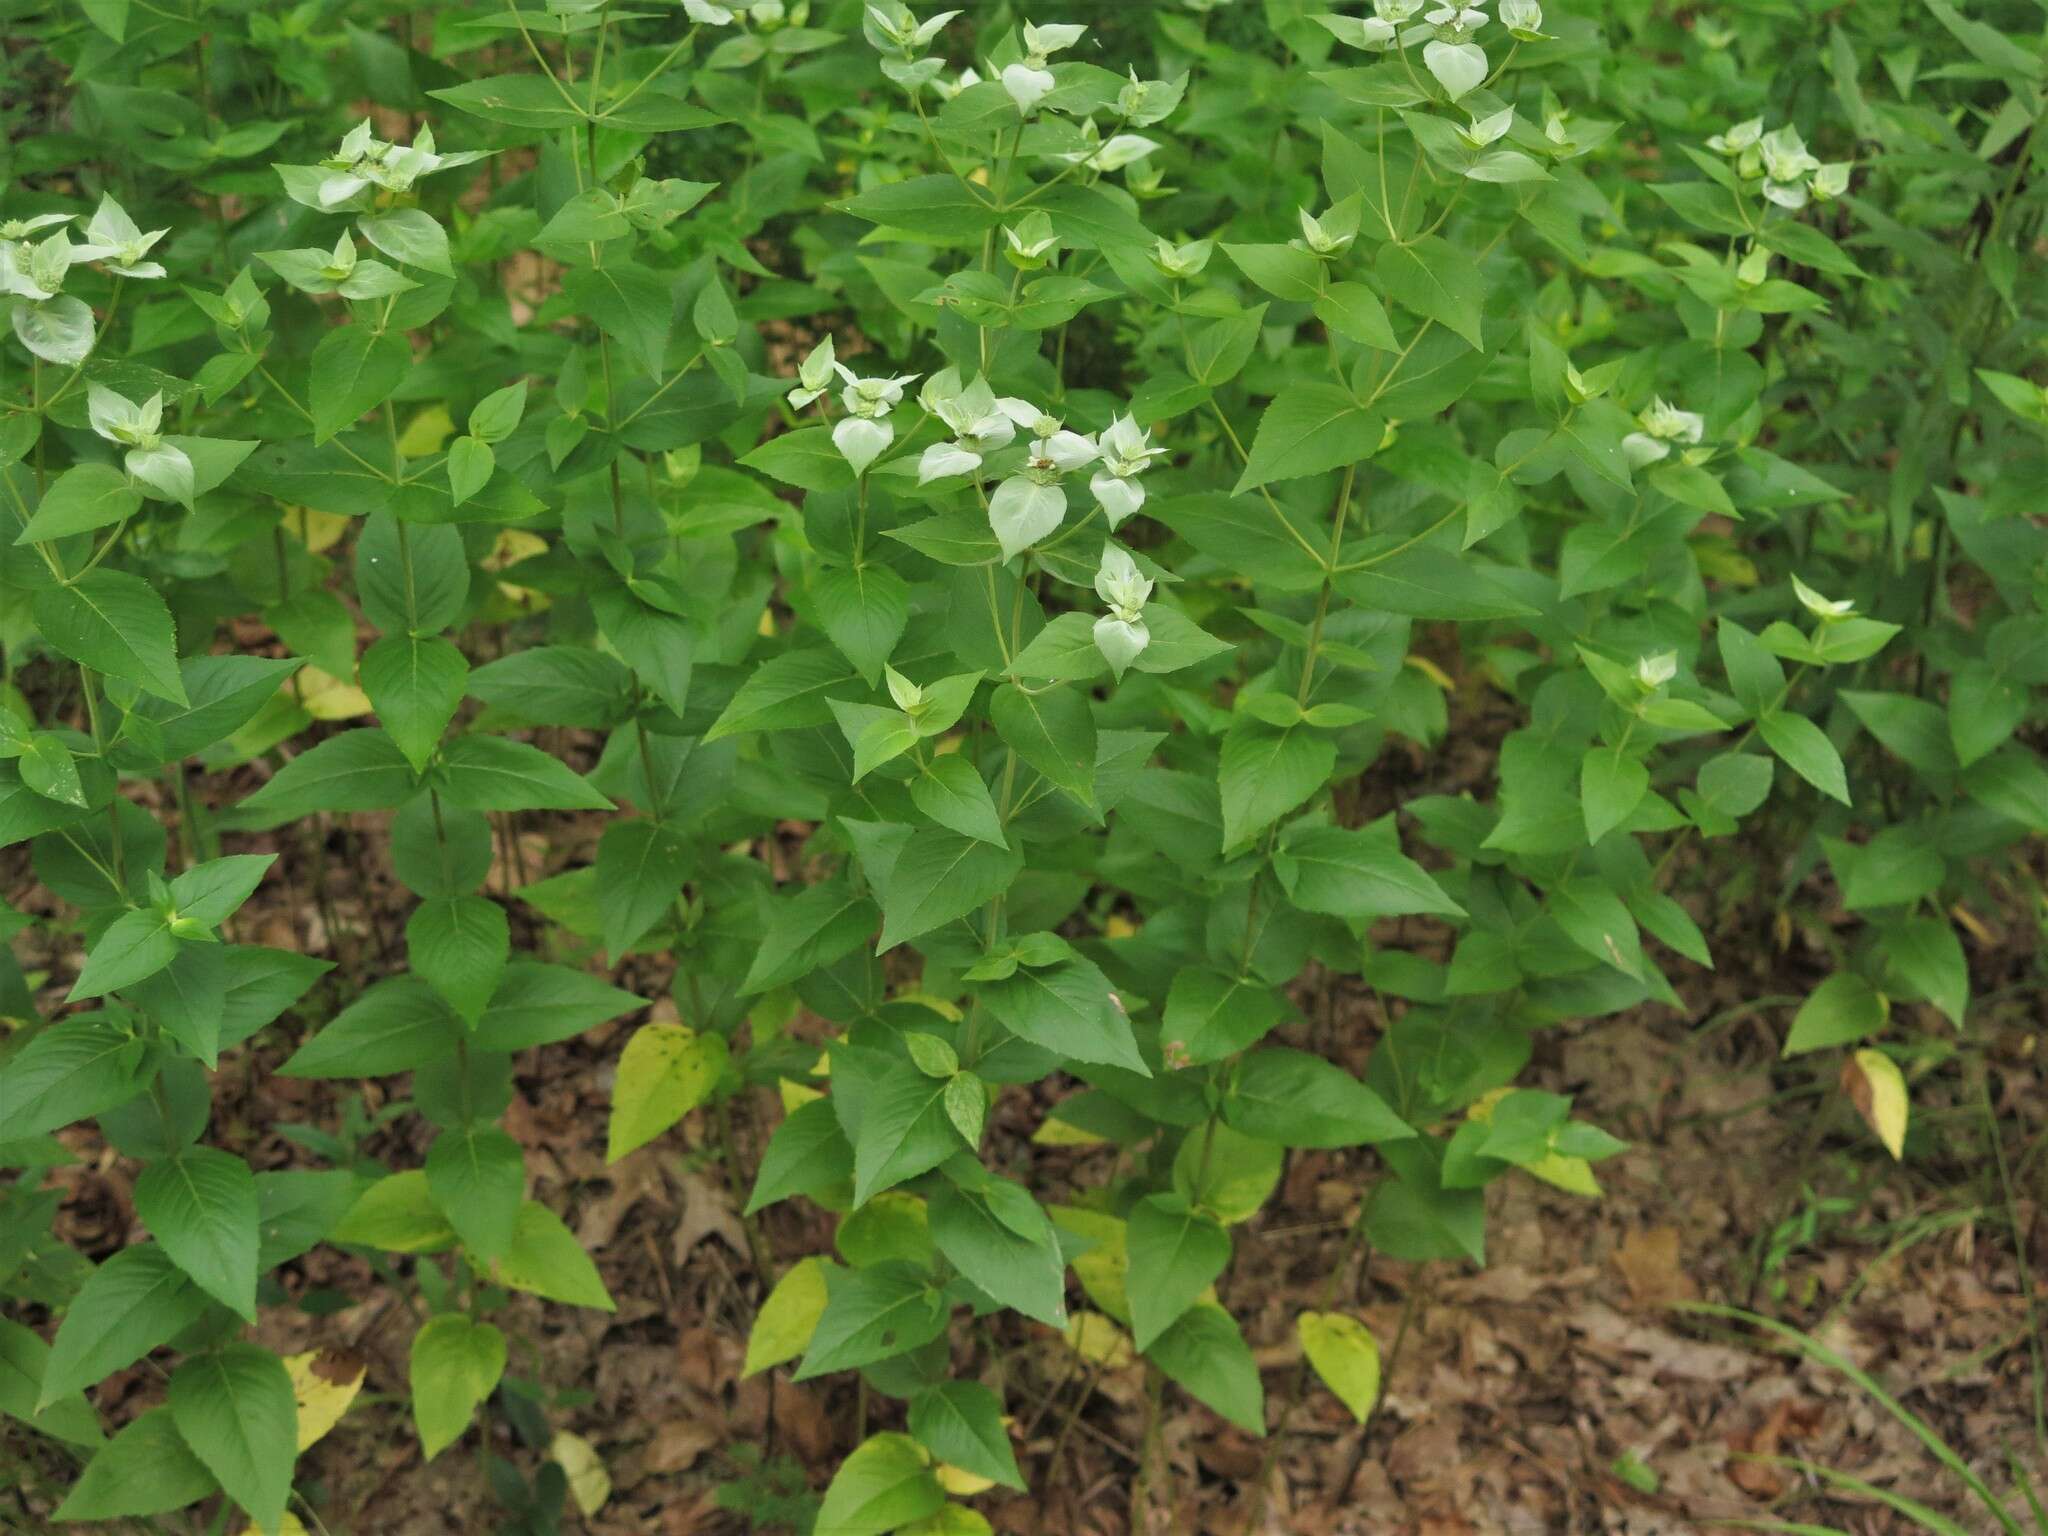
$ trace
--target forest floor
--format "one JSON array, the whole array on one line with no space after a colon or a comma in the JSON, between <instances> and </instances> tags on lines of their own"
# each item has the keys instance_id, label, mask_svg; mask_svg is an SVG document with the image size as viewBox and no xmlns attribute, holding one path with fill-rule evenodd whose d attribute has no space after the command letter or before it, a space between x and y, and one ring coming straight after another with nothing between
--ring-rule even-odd
<instances>
[{"instance_id":1,"label":"forest floor","mask_svg":"<svg viewBox=\"0 0 2048 1536\"><path fill-rule=\"evenodd\" d=\"M1878 1504L1836 1501L1787 1458L1837 1470L1934 1506L1974 1533L1986 1520L1910 1433L1841 1376L1770 1348L1764 1336L1675 1308L1692 1299L1750 1307L1804 1328L1883 1382L2003 1491L2012 1451L2041 1484L2027 1302L1975 1090L1945 1103L1934 1085L1916 1086L1914 1115L1935 1132L1936 1157L1894 1166L1855 1120L1823 1068L1777 1060L1785 1021L1826 964L1794 928L1720 933L1715 946L1738 966L1680 980L1690 1011L1651 1009L1547 1032L1524 1081L1575 1095L1579 1113L1632 1143L1598 1170L1605 1197L1590 1201L1516 1175L1489 1192L1488 1267L1409 1264L1359 1253L1352 1220L1378 1172L1370 1151L1293 1153L1278 1194L1238 1236L1219 1297L1243 1325L1262 1369L1276 1438L1256 1442L1169 1386L1153 1415L1142 1367L1082 1369L1056 1333L1013 1318L998 1338L1030 1497L991 1492L976 1504L1008 1536L1134 1536L1132 1486L1145 1485L1142 1536L1340 1536L1344 1533L1681 1532L1724 1518L1811 1521L1861 1536L1913 1528ZM765 1512L775 1477L747 1470L759 1447L790 1488L821 1488L839 1456L898 1410L842 1381L739 1380L747 1330L771 1276L757 1274L705 1113L611 1167L603 1159L611 1073L628 1020L520 1057L508 1127L526 1148L532 1195L559 1209L594 1256L619 1307L615 1314L514 1301L512 1375L535 1383L553 1421L594 1445L612 1481L605 1505L564 1525L592 1536L728 1536L761 1528L719 1502L719 1487L742 1482ZM409 1306L356 1259L322 1247L287 1270L288 1288L323 1305L266 1310L263 1341L280 1349L346 1348L368 1362L364 1396L300 1465L300 1481L331 1536L481 1536L506 1524L483 1485L475 1437L426 1465L405 1420ZM236 937L330 955L359 977L391 970L403 893L358 855L382 840L331 837L322 871L298 847L277 895L328 879L320 909L273 900ZM1974 959L1980 994L2000 987L1991 1055L2033 1275L2048 1274L2048 1231L2035 1196L2047 1083L2032 1052L2048 1002L2017 984L2027 957L1989 932ZM279 1125L335 1126L349 1086L276 1078L284 1041L220 1094L214 1127L262 1168L312 1162ZM1364 1430L1303 1371L1291 1320L1326 1299L1369 1320L1386 1360L1384 1399ZM59 1234L96 1259L138 1236L127 1165L78 1130ZM1316 1042L1357 1070L1383 1027L1377 1004L1355 981L1310 976L1307 987L1332 986ZM767 1211L760 1231L775 1270L831 1247L833 1217L793 1201ZM1042 1198L1107 1174L1110 1150L1031 1147L1028 1162ZM994 1157L1018 1164L1048 1102L1013 1091L992 1116ZM120 1421L160 1396L161 1377L139 1366L100 1389L99 1406ZM417 1166L424 1144L416 1117L403 1117L363 1146L391 1166ZM780 1111L764 1089L739 1114L744 1184ZM533 837L537 862L576 862L576 828L564 817ZM531 1470L545 1455L494 1414L490 1448ZM620 982L661 998L666 961L633 958Z\"/></svg>"}]
</instances>

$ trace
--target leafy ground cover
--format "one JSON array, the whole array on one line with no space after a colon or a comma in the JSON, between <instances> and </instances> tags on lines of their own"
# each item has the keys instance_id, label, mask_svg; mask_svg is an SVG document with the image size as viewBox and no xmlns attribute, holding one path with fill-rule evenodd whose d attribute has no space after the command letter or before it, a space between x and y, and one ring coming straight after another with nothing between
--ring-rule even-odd
<instances>
[{"instance_id":1,"label":"leafy ground cover","mask_svg":"<svg viewBox=\"0 0 2048 1536\"><path fill-rule=\"evenodd\" d=\"M11 6L0 352L0 840L8 949L0 958L0 1499L25 1531L105 1521L161 1531L1116 1531L2036 1529L2047 1380L2035 1293L2048 658L2048 399L2040 356L2042 16L2023 0L1755 6L1204 3L913 13L894 0L303 6Z\"/></svg>"}]
</instances>

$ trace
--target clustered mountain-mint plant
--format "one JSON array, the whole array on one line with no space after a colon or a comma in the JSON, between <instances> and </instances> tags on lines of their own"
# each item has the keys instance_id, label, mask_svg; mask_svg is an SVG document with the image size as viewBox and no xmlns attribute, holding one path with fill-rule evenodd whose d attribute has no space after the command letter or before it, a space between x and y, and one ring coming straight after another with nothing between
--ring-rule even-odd
<instances>
[{"instance_id":1,"label":"clustered mountain-mint plant","mask_svg":"<svg viewBox=\"0 0 2048 1536\"><path fill-rule=\"evenodd\" d=\"M483 1424L493 1488L523 1529L552 1530L567 1484L502 1454L554 1436L512 1296L607 1309L614 1299L501 1119L550 1046L622 1017L606 1154L669 1156L688 1115L744 1202L758 1308L745 1367L862 1384L869 1424L824 1491L819 1533L986 1531L976 1494L1026 1484L1016 1445L1033 1340L1167 1382L1253 1436L1287 1430L1219 1284L1293 1156L1342 1153L1364 1194L1347 1242L1402 1261L1484 1263L1486 1187L1520 1172L1589 1198L1618 1138L1519 1082L1548 1031L1680 996L1666 972L1713 964L1707 935L1799 929L1826 971L1790 1022L1786 1052L1844 1051L1843 1094L1897 1158L1934 1151L1906 1088L1988 1071L1957 914L2026 880L2011 850L2048 827L2038 730L2048 666L2041 299L2023 258L2041 233L2039 17L1883 0L1825 21L1673 19L1634 5L1128 6L1056 20L1007 7L919 16L895 0L353 10L343 33L304 13L175 12L114 2L25 16L9 60L73 92L13 132L0 224L0 475L14 532L0 590L0 844L19 849L0 1056L0 1406L58 1520L248 1520L268 1534L318 1503L294 1466L363 1386L253 1342L265 1308L316 1312L299 1261L323 1242L355 1258L345 1285L401 1288L418 1321L399 1395L428 1458ZM104 1145L134 1176L135 1241L88 1256L58 1238L55 1167ZM1362 1421L1377 1399L1378 1344L1332 1291L1297 1327L1315 1374ZM279 1139L215 1102L264 1072L341 1085L384 1079L382 1109L326 1098ZM779 1251L770 1207L799 1199L837 1214L831 1254ZM251 942L247 904L311 900L308 953ZM404 892L402 954L365 879L364 845ZM84 1395L141 1367L135 1410ZM1475 780L1465 742L1509 719Z\"/></svg>"}]
</instances>

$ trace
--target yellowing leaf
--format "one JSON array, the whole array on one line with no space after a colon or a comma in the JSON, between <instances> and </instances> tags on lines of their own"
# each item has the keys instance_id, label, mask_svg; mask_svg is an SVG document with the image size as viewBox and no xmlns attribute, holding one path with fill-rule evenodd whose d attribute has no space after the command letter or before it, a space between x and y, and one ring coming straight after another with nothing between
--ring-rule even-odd
<instances>
[{"instance_id":1,"label":"yellowing leaf","mask_svg":"<svg viewBox=\"0 0 2048 1536\"><path fill-rule=\"evenodd\" d=\"M778 1089L784 1114L789 1115L805 1104L824 1097L823 1092L787 1078L779 1078Z\"/></svg>"},{"instance_id":2,"label":"yellowing leaf","mask_svg":"<svg viewBox=\"0 0 2048 1536\"><path fill-rule=\"evenodd\" d=\"M372 704L362 689L310 665L299 670L295 679L299 701L311 718L330 721L353 718L372 713Z\"/></svg>"},{"instance_id":3,"label":"yellowing leaf","mask_svg":"<svg viewBox=\"0 0 2048 1536\"><path fill-rule=\"evenodd\" d=\"M550 1456L562 1468L573 1500L586 1517L595 1516L607 1501L612 1490L611 1479L598 1452L586 1439L571 1432L556 1432L550 1444Z\"/></svg>"},{"instance_id":4,"label":"yellowing leaf","mask_svg":"<svg viewBox=\"0 0 2048 1536\"><path fill-rule=\"evenodd\" d=\"M940 1463L933 1469L936 1480L946 1492L962 1497L971 1497L994 1486L994 1480L946 1463ZM947 1512L943 1511L911 1530L926 1528L935 1531L951 1531L960 1527L934 1523L941 1521Z\"/></svg>"},{"instance_id":5,"label":"yellowing leaf","mask_svg":"<svg viewBox=\"0 0 2048 1536\"><path fill-rule=\"evenodd\" d=\"M1099 1313L1084 1310L1073 1313L1065 1332L1066 1341L1085 1359L1112 1368L1119 1368L1133 1362L1136 1358L1128 1335L1107 1317Z\"/></svg>"},{"instance_id":6,"label":"yellowing leaf","mask_svg":"<svg viewBox=\"0 0 2048 1536\"><path fill-rule=\"evenodd\" d=\"M1855 1051L1844 1063L1840 1084L1862 1117L1896 1161L1902 1157L1909 1114L1908 1092L1898 1065L1881 1051L1866 1048Z\"/></svg>"},{"instance_id":7,"label":"yellowing leaf","mask_svg":"<svg viewBox=\"0 0 2048 1536\"><path fill-rule=\"evenodd\" d=\"M1083 1207L1057 1205L1050 1213L1057 1228L1088 1240L1093 1245L1072 1259L1071 1265L1090 1299L1103 1311L1119 1321L1129 1322L1130 1313L1126 1287L1128 1270L1127 1227L1122 1219Z\"/></svg>"},{"instance_id":8,"label":"yellowing leaf","mask_svg":"<svg viewBox=\"0 0 2048 1536\"><path fill-rule=\"evenodd\" d=\"M1033 1133L1031 1139L1034 1144L1061 1147L1085 1147L1105 1144L1108 1139L1058 1118L1056 1111L1047 1117Z\"/></svg>"},{"instance_id":9,"label":"yellowing leaf","mask_svg":"<svg viewBox=\"0 0 2048 1536\"><path fill-rule=\"evenodd\" d=\"M1587 1159L1562 1155L1553 1152L1526 1166L1523 1171L1566 1192L1590 1198L1600 1198L1602 1191Z\"/></svg>"},{"instance_id":10,"label":"yellowing leaf","mask_svg":"<svg viewBox=\"0 0 2048 1536\"><path fill-rule=\"evenodd\" d=\"M283 1515L280 1523L274 1536L309 1536L307 1529L298 1516L288 1512ZM266 1536L260 1526L251 1524L242 1531L241 1536Z\"/></svg>"},{"instance_id":11,"label":"yellowing leaf","mask_svg":"<svg viewBox=\"0 0 2048 1536\"><path fill-rule=\"evenodd\" d=\"M1381 1376L1380 1354L1374 1336L1361 1321L1343 1313L1310 1311L1298 1315L1297 1332L1305 1354L1320 1379L1362 1425L1368 1419L1379 1396Z\"/></svg>"},{"instance_id":12,"label":"yellowing leaf","mask_svg":"<svg viewBox=\"0 0 2048 1536\"><path fill-rule=\"evenodd\" d=\"M612 1163L662 1133L709 1096L726 1062L726 1042L717 1035L701 1034L681 1024L652 1023L642 1026L627 1043L618 1065L609 1124L607 1159Z\"/></svg>"},{"instance_id":13,"label":"yellowing leaf","mask_svg":"<svg viewBox=\"0 0 2048 1536\"><path fill-rule=\"evenodd\" d=\"M742 1374L746 1377L798 1357L808 1346L827 1301L826 1269L818 1257L803 1258L781 1277L762 1304L750 1333Z\"/></svg>"},{"instance_id":14,"label":"yellowing leaf","mask_svg":"<svg viewBox=\"0 0 2048 1536\"><path fill-rule=\"evenodd\" d=\"M399 437L399 450L409 458L424 458L440 452L447 439L455 433L455 426L445 406L436 404L425 408L412 418Z\"/></svg>"},{"instance_id":15,"label":"yellowing leaf","mask_svg":"<svg viewBox=\"0 0 2048 1536\"><path fill-rule=\"evenodd\" d=\"M340 1351L312 1351L283 1358L291 1381L297 1410L298 1450L303 1452L327 1434L335 1425L363 1387L366 1365L360 1358Z\"/></svg>"},{"instance_id":16,"label":"yellowing leaf","mask_svg":"<svg viewBox=\"0 0 2048 1536\"><path fill-rule=\"evenodd\" d=\"M977 1512L963 1506L950 1504L928 1517L900 1528L896 1536L991 1536L992 1528L987 1520ZM942 1465L934 1473L941 1486L952 1492L961 1492L950 1485L947 1474L956 1470Z\"/></svg>"},{"instance_id":17,"label":"yellowing leaf","mask_svg":"<svg viewBox=\"0 0 2048 1536\"><path fill-rule=\"evenodd\" d=\"M1436 662L1421 654L1410 654L1404 657L1405 664L1425 676L1441 690L1447 693L1455 693L1456 683Z\"/></svg>"},{"instance_id":18,"label":"yellowing leaf","mask_svg":"<svg viewBox=\"0 0 2048 1536\"><path fill-rule=\"evenodd\" d=\"M310 552L318 553L334 547L352 523L349 518L304 507L289 508L281 522L285 530L300 541Z\"/></svg>"}]
</instances>

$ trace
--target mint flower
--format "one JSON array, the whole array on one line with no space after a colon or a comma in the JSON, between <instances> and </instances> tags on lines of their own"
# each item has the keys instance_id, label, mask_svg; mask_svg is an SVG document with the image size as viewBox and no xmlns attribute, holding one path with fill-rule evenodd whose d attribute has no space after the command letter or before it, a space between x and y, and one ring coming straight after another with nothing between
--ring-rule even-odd
<instances>
[{"instance_id":1,"label":"mint flower","mask_svg":"<svg viewBox=\"0 0 2048 1536\"><path fill-rule=\"evenodd\" d=\"M839 397L848 414L832 428L833 442L858 475L863 474L893 440L893 427L887 419L889 412L901 401L904 387L918 376L861 378L836 361L831 366L846 384Z\"/></svg>"},{"instance_id":2,"label":"mint flower","mask_svg":"<svg viewBox=\"0 0 2048 1536\"><path fill-rule=\"evenodd\" d=\"M998 401L998 410L1020 428L1034 434L1023 466L999 485L989 502L990 523L1007 561L1057 529L1064 517L1068 501L1060 480L1067 474L1084 467L1097 456L1097 445L1087 436L1064 429L1061 423L1024 401L1010 398Z\"/></svg>"},{"instance_id":3,"label":"mint flower","mask_svg":"<svg viewBox=\"0 0 2048 1536\"><path fill-rule=\"evenodd\" d=\"M86 230L88 241L103 251L102 262L111 271L123 277L148 280L165 277L167 271L161 264L145 259L149 251L169 232L166 228L144 233L112 196L104 195Z\"/></svg>"},{"instance_id":4,"label":"mint flower","mask_svg":"<svg viewBox=\"0 0 2048 1536\"><path fill-rule=\"evenodd\" d=\"M1154 587L1152 580L1142 575L1129 553L1112 543L1106 543L1093 587L1110 612L1096 620L1092 631L1095 644L1119 681L1127 668L1148 646L1150 635L1141 613Z\"/></svg>"},{"instance_id":5,"label":"mint flower","mask_svg":"<svg viewBox=\"0 0 2048 1536\"><path fill-rule=\"evenodd\" d=\"M828 334L799 364L799 387L788 391L787 399L792 409L804 409L829 391L836 366L833 338Z\"/></svg>"},{"instance_id":6,"label":"mint flower","mask_svg":"<svg viewBox=\"0 0 2048 1536\"><path fill-rule=\"evenodd\" d=\"M1114 419L1100 436L1098 450L1100 464L1089 485L1112 531L1141 508L1146 494L1137 479L1153 460L1167 451L1150 445L1149 435L1127 414Z\"/></svg>"},{"instance_id":7,"label":"mint flower","mask_svg":"<svg viewBox=\"0 0 2048 1536\"><path fill-rule=\"evenodd\" d=\"M189 504L194 493L194 469L185 451L164 441L161 432L163 401L160 391L139 405L116 392L96 384L88 384L88 420L95 434L126 449L123 462L129 474L163 499Z\"/></svg>"},{"instance_id":8,"label":"mint flower","mask_svg":"<svg viewBox=\"0 0 2048 1536\"><path fill-rule=\"evenodd\" d=\"M1672 443L1697 444L1703 439L1704 421L1700 414L1680 410L1658 397L1637 416L1643 430L1623 437L1622 448L1632 467L1640 468L1660 461L1669 455Z\"/></svg>"}]
</instances>

